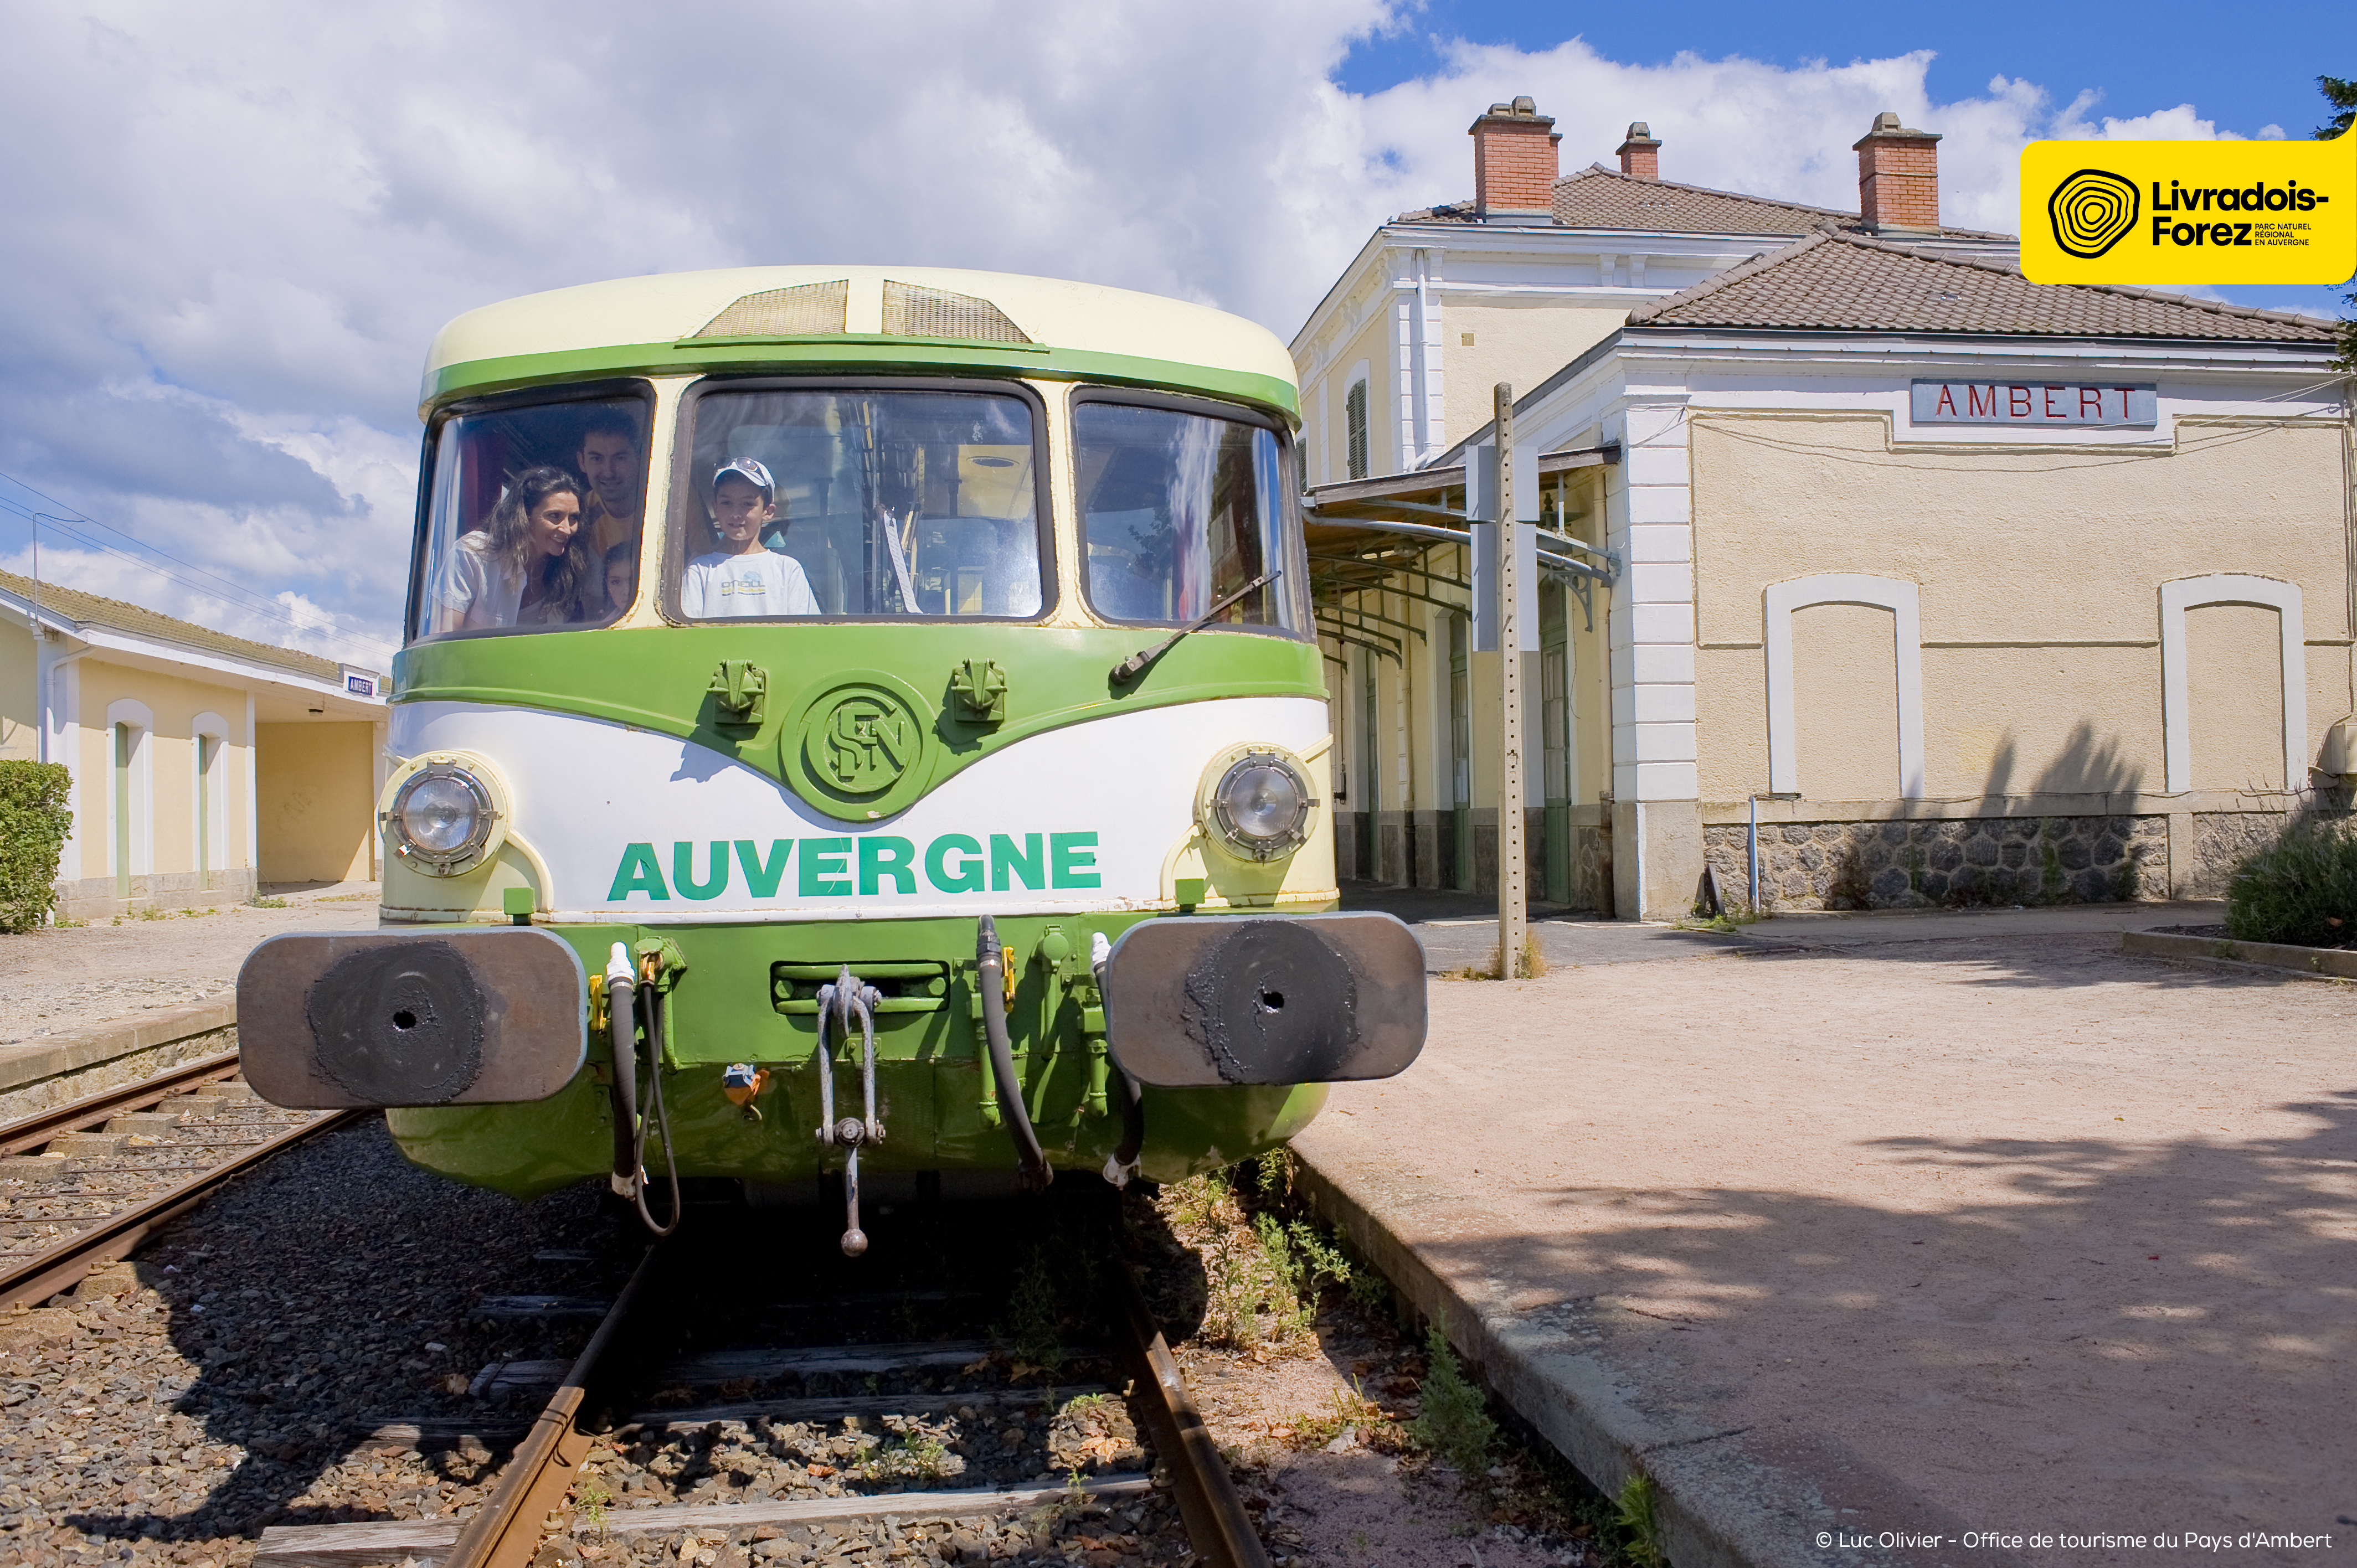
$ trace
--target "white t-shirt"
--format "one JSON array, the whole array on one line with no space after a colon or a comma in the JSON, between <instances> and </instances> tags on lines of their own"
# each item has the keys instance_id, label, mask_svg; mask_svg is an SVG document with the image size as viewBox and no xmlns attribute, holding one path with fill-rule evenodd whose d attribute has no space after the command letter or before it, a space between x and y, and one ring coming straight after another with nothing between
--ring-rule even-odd
<instances>
[{"instance_id":1,"label":"white t-shirt","mask_svg":"<svg viewBox=\"0 0 2357 1568\"><path fill-rule=\"evenodd\" d=\"M479 629L516 625L524 582L524 572L510 567L491 553L490 531L480 530L461 536L447 557L435 595L439 605L458 617L455 629Z\"/></svg>"},{"instance_id":2,"label":"white t-shirt","mask_svg":"<svg viewBox=\"0 0 2357 1568\"><path fill-rule=\"evenodd\" d=\"M798 560L766 549L747 555L711 553L692 562L684 571L681 589L682 612L692 619L802 616L816 616L822 613Z\"/></svg>"}]
</instances>

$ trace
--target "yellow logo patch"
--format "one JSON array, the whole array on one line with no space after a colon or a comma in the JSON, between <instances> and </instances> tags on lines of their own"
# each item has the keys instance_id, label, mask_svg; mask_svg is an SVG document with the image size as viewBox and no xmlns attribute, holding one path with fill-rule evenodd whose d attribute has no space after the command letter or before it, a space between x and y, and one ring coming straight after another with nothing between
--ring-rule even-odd
<instances>
[{"instance_id":1,"label":"yellow logo patch","mask_svg":"<svg viewBox=\"0 0 2357 1568\"><path fill-rule=\"evenodd\" d=\"M2039 142L2025 147L2020 159L2022 261L2025 274L2035 282L2139 285L2259 284L2337 285L2357 273L2357 131L2328 142Z\"/></svg>"}]
</instances>

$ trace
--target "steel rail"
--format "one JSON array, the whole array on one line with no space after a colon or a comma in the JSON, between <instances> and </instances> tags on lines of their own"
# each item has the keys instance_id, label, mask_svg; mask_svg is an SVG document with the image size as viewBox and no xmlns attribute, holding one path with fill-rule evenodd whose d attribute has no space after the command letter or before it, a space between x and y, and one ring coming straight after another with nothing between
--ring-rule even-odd
<instances>
[{"instance_id":1,"label":"steel rail","mask_svg":"<svg viewBox=\"0 0 2357 1568\"><path fill-rule=\"evenodd\" d=\"M466 1521L440 1568L526 1568L541 1547L544 1517L563 1503L591 1445L591 1437L578 1428L591 1384L639 1299L649 1287L662 1249L651 1246L512 1456L495 1493Z\"/></svg>"},{"instance_id":2,"label":"steel rail","mask_svg":"<svg viewBox=\"0 0 2357 1568\"><path fill-rule=\"evenodd\" d=\"M1127 1351L1137 1373L1135 1398L1158 1454L1168 1466L1183 1523L1197 1556L1210 1568L1271 1568L1269 1557L1254 1527L1220 1451L1188 1390L1183 1376L1128 1267L1116 1265Z\"/></svg>"},{"instance_id":3,"label":"steel rail","mask_svg":"<svg viewBox=\"0 0 2357 1568\"><path fill-rule=\"evenodd\" d=\"M235 1049L186 1062L152 1076L0 1125L0 1155L13 1155L42 1145L65 1133L99 1125L114 1115L146 1108L198 1084L233 1075L240 1061Z\"/></svg>"},{"instance_id":4,"label":"steel rail","mask_svg":"<svg viewBox=\"0 0 2357 1568\"><path fill-rule=\"evenodd\" d=\"M351 1121L362 1112L347 1110L330 1112L250 1146L242 1153L27 1258L0 1270L0 1310L41 1301L76 1284L96 1268L129 1255L153 1232L204 1201L213 1190L243 1170L299 1142Z\"/></svg>"}]
</instances>

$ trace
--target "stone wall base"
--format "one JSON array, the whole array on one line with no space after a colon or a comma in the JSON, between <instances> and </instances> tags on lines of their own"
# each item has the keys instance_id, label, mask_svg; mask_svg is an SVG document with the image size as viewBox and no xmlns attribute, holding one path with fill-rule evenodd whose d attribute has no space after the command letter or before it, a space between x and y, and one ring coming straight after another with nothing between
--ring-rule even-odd
<instances>
[{"instance_id":1,"label":"stone wall base","mask_svg":"<svg viewBox=\"0 0 2357 1568\"><path fill-rule=\"evenodd\" d=\"M55 913L61 918L88 920L134 913L141 909L175 909L248 903L256 894L256 871L251 867L218 869L209 874L206 886L200 887L195 872L136 875L130 879L131 897L126 901L117 897L115 880L111 876L57 882Z\"/></svg>"},{"instance_id":2,"label":"stone wall base","mask_svg":"<svg viewBox=\"0 0 2357 1568\"><path fill-rule=\"evenodd\" d=\"M1761 904L1764 910L1867 909L2100 902L2169 898L2169 838L2166 816L2111 816L1926 819L1763 824L1759 831ZM1745 824L1706 824L1704 854L1728 908L1749 908L1749 870Z\"/></svg>"},{"instance_id":3,"label":"stone wall base","mask_svg":"<svg viewBox=\"0 0 2357 1568\"><path fill-rule=\"evenodd\" d=\"M2224 898L2235 865L2249 854L2270 844L2281 833L2288 819L2283 812L2193 812L2192 873L2179 891L2188 898Z\"/></svg>"}]
</instances>

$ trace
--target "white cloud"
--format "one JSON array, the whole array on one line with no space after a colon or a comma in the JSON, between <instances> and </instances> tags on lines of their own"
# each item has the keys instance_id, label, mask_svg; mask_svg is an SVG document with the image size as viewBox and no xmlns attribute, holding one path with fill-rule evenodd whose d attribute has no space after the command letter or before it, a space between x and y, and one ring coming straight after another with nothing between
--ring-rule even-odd
<instances>
[{"instance_id":1,"label":"white cloud","mask_svg":"<svg viewBox=\"0 0 2357 1568\"><path fill-rule=\"evenodd\" d=\"M0 70L0 165L11 213L0 242L0 469L274 600L233 609L92 556L86 585L274 642L318 611L387 641L396 635L414 486L415 374L433 330L460 310L523 292L645 271L771 262L909 260L1075 276L1218 303L1289 335L1374 224L1392 212L1470 195L1469 120L1492 100L1530 92L1559 121L1567 166L1609 158L1629 120L1651 123L1668 177L1848 209L1856 204L1854 143L1878 110L1941 133L1944 215L1955 224L2010 230L2018 147L2038 134L2216 135L2189 105L2097 123L2086 94L2056 115L2044 88L2015 76L1952 103L1926 94L1927 53L1789 68L1685 52L1663 66L1620 65L1575 39L1545 51L1453 44L1434 76L1361 97L1330 82L1353 38L1397 25L1401 0L1109 5L1073 0L969 0L957 5L718 0L686 11L614 3L307 6L276 0L189 8L156 0L85 0L18 9Z\"/></svg>"}]
</instances>

